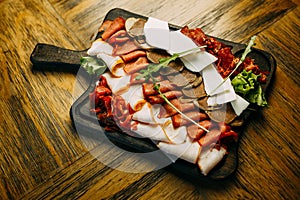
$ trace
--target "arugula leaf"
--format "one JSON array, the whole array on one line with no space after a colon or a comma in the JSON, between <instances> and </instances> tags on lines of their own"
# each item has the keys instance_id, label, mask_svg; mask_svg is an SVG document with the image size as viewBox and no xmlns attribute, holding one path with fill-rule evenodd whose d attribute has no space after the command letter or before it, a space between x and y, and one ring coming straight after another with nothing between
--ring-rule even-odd
<instances>
[{"instance_id":1,"label":"arugula leaf","mask_svg":"<svg viewBox=\"0 0 300 200\"><path fill-rule=\"evenodd\" d=\"M262 106L262 107L267 105L267 102L264 95L262 88L259 82L258 81L258 77L259 79L260 75L256 75L251 71L252 70L248 71L244 70L232 79L231 83L233 86L235 91L240 94L247 100L252 103L259 105L257 106Z\"/></svg>"},{"instance_id":2,"label":"arugula leaf","mask_svg":"<svg viewBox=\"0 0 300 200\"><path fill-rule=\"evenodd\" d=\"M80 61L81 65L81 67L85 69L88 73L92 75L95 74L98 76L104 73L107 68L107 67L101 60L96 57L87 56L85 57L81 57Z\"/></svg>"},{"instance_id":3,"label":"arugula leaf","mask_svg":"<svg viewBox=\"0 0 300 200\"><path fill-rule=\"evenodd\" d=\"M175 61L177 58L181 57L194 53L201 51L202 47L203 48L207 46L198 46L196 47L179 53L175 53L171 56L166 58L162 58L160 59L158 64L152 63L147 66L147 68L139 71L141 74L136 77L136 80L140 80L140 79L144 78L147 80L151 79L150 78L154 80L154 74L158 72L161 68L168 67L168 66L171 61Z\"/></svg>"},{"instance_id":4,"label":"arugula leaf","mask_svg":"<svg viewBox=\"0 0 300 200\"><path fill-rule=\"evenodd\" d=\"M179 54L173 54L171 57L165 58L160 59L158 64L152 63L148 65L146 69L140 70L140 72L141 74L136 77L136 80L141 80L139 79L145 78L147 82L150 78L154 80L154 74L158 72L161 68L167 67L170 62L176 60L178 58Z\"/></svg>"}]
</instances>

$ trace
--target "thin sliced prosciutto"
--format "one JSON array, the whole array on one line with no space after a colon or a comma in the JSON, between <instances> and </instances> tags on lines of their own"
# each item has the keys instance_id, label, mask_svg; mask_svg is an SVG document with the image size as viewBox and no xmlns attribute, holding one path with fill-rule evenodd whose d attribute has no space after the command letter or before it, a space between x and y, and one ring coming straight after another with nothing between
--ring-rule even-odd
<instances>
[{"instance_id":1,"label":"thin sliced prosciutto","mask_svg":"<svg viewBox=\"0 0 300 200\"><path fill-rule=\"evenodd\" d=\"M163 81L155 83L159 85L160 85L160 91L163 93L174 90L178 89L177 88L175 84L170 82L171 81L165 80ZM157 95L158 93L159 92L154 89L154 84L152 83L144 83L142 84L144 96L147 97L151 96L152 95Z\"/></svg>"},{"instance_id":2,"label":"thin sliced prosciutto","mask_svg":"<svg viewBox=\"0 0 300 200\"><path fill-rule=\"evenodd\" d=\"M120 30L125 28L125 19L121 17L116 17L118 18L115 18L109 26L110 27L106 28L101 37L102 37L103 40L107 40L110 37L115 33Z\"/></svg>"},{"instance_id":3,"label":"thin sliced prosciutto","mask_svg":"<svg viewBox=\"0 0 300 200\"><path fill-rule=\"evenodd\" d=\"M123 61L126 63L130 62L139 58L140 57L144 57L146 56L146 52L143 50L138 50L131 52L127 54L119 56L123 59Z\"/></svg>"},{"instance_id":4,"label":"thin sliced prosciutto","mask_svg":"<svg viewBox=\"0 0 300 200\"><path fill-rule=\"evenodd\" d=\"M185 118L180 114L175 114L177 115L172 116L172 121L173 125L175 128L186 125L191 124L191 122ZM187 113L184 114L194 121L198 122L204 120L204 119L208 119L208 115L202 112L196 111L191 111Z\"/></svg>"},{"instance_id":5,"label":"thin sliced prosciutto","mask_svg":"<svg viewBox=\"0 0 300 200\"><path fill-rule=\"evenodd\" d=\"M140 57L136 60L125 64L124 69L124 71L128 74L132 74L142 69L146 68L149 63L147 58L145 57Z\"/></svg>"},{"instance_id":6,"label":"thin sliced prosciutto","mask_svg":"<svg viewBox=\"0 0 300 200\"><path fill-rule=\"evenodd\" d=\"M190 102L185 103L181 103L179 99L174 99L170 100L171 104L175 106L179 111L183 112L190 111L195 109L195 107L194 103ZM163 107L161 109L158 117L163 118L171 117L172 116L176 114L178 114L177 110L176 110L168 104L167 103L163 103Z\"/></svg>"},{"instance_id":7,"label":"thin sliced prosciutto","mask_svg":"<svg viewBox=\"0 0 300 200\"><path fill-rule=\"evenodd\" d=\"M166 101L158 94L158 95L149 96L147 97L148 101L152 104L160 104ZM179 91L169 91L162 94L168 99L168 100L177 98L181 96L182 96L182 92L178 90Z\"/></svg>"},{"instance_id":8,"label":"thin sliced prosciutto","mask_svg":"<svg viewBox=\"0 0 300 200\"><path fill-rule=\"evenodd\" d=\"M189 137L195 139L195 140L199 140L200 138L201 137L206 134L206 131L202 129L196 125L194 124L192 124L188 126L187 131ZM210 120L202 120L204 121L200 121L199 124L200 125L205 128L208 129L212 126L212 121Z\"/></svg>"},{"instance_id":9,"label":"thin sliced prosciutto","mask_svg":"<svg viewBox=\"0 0 300 200\"><path fill-rule=\"evenodd\" d=\"M113 55L116 56L127 54L134 51L138 50L139 48L132 39L130 40L125 41L127 42L119 43L115 43L115 45L113 51Z\"/></svg>"}]
</instances>

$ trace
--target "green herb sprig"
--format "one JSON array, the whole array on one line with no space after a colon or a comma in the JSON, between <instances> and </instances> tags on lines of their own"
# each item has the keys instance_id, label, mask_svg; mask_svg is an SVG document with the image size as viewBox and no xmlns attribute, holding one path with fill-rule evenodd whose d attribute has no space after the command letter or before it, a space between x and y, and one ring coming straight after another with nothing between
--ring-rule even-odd
<instances>
[{"instance_id":1,"label":"green herb sprig","mask_svg":"<svg viewBox=\"0 0 300 200\"><path fill-rule=\"evenodd\" d=\"M182 116L191 122L196 125L200 128L207 132L209 132L209 130L202 126L198 123L193 120L182 112L170 102L167 98L160 90L160 84L154 83L154 85L153 89L157 91L162 98L163 98L165 102L175 110Z\"/></svg>"},{"instance_id":2,"label":"green herb sprig","mask_svg":"<svg viewBox=\"0 0 300 200\"><path fill-rule=\"evenodd\" d=\"M158 64L154 63L149 64L146 69L141 70L140 73L142 73L135 78L138 80L143 79L144 77L147 82L150 78L152 80L154 84L153 89L157 91L159 94L169 106L170 106L185 118L202 129L207 132L210 132L206 128L202 126L198 123L193 120L183 113L169 101L165 95L160 91L160 84L157 84L156 77L155 79L154 74L158 72L161 69L167 67L170 62L176 60L177 58L185 56L199 51L206 46L200 46L195 48L194 48L178 53L173 54L171 57L165 58L160 59Z\"/></svg>"}]
</instances>

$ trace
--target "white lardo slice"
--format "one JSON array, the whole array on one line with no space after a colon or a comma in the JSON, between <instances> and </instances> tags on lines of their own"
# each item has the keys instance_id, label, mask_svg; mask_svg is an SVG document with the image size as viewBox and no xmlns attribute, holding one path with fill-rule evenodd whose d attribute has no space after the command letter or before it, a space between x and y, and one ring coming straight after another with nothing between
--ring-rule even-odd
<instances>
[{"instance_id":1,"label":"white lardo slice","mask_svg":"<svg viewBox=\"0 0 300 200\"><path fill-rule=\"evenodd\" d=\"M131 107L134 111L136 111L140 110L145 103L147 101L144 98L142 87L142 85L140 84L136 84L134 85L130 85L129 90L122 94L121 95L126 102L128 102Z\"/></svg>"},{"instance_id":2,"label":"white lardo slice","mask_svg":"<svg viewBox=\"0 0 300 200\"><path fill-rule=\"evenodd\" d=\"M144 32L146 40L147 43L151 46L157 47L158 48L167 50L169 47L169 29L168 22L164 21L151 17L150 16L144 26Z\"/></svg>"},{"instance_id":3,"label":"white lardo slice","mask_svg":"<svg viewBox=\"0 0 300 200\"><path fill-rule=\"evenodd\" d=\"M211 54L205 51L197 51L199 52L189 54L182 57L181 58L186 68L194 72L199 72L207 66L217 60L217 58ZM169 54L179 53L196 48L197 46L190 38L183 34L179 31L173 31L171 32L170 33L170 46L168 50Z\"/></svg>"},{"instance_id":4,"label":"white lardo slice","mask_svg":"<svg viewBox=\"0 0 300 200\"><path fill-rule=\"evenodd\" d=\"M179 144L184 143L187 137L187 130L185 126L177 127L179 128L174 128L173 123L172 125L172 121L170 118L164 123L163 128L165 132L165 133L171 142L171 143L175 144Z\"/></svg>"},{"instance_id":5,"label":"white lardo slice","mask_svg":"<svg viewBox=\"0 0 300 200\"><path fill-rule=\"evenodd\" d=\"M191 163L196 163L200 153L201 148L198 142L193 142L189 140L191 139L187 139L185 143L177 144L171 144L169 143L161 142L157 145L159 149L166 153L173 162L174 162L179 158L180 158Z\"/></svg>"},{"instance_id":6,"label":"white lardo slice","mask_svg":"<svg viewBox=\"0 0 300 200\"><path fill-rule=\"evenodd\" d=\"M87 54L91 56L95 56L99 54L99 53L103 53L108 55L112 55L113 47L108 43L104 41L100 38L96 40L92 43L92 44L90 48L88 49Z\"/></svg>"},{"instance_id":7,"label":"white lardo slice","mask_svg":"<svg viewBox=\"0 0 300 200\"><path fill-rule=\"evenodd\" d=\"M200 157L198 161L198 165L201 171L205 176L221 161L226 153L226 149L225 149L222 147L218 150L214 148L212 150L208 148L206 153L202 154L202 152L201 151Z\"/></svg>"},{"instance_id":8,"label":"white lardo slice","mask_svg":"<svg viewBox=\"0 0 300 200\"><path fill-rule=\"evenodd\" d=\"M146 102L139 111L135 112L132 116L132 119L137 121L140 122L150 124L156 124L156 122L154 118L152 107L152 105L150 103Z\"/></svg>"},{"instance_id":9,"label":"white lardo slice","mask_svg":"<svg viewBox=\"0 0 300 200\"><path fill-rule=\"evenodd\" d=\"M235 100L231 102L231 104L235 112L238 116L248 107L250 103L245 100L245 99L240 96L236 94L236 98Z\"/></svg>"},{"instance_id":10,"label":"white lardo slice","mask_svg":"<svg viewBox=\"0 0 300 200\"><path fill-rule=\"evenodd\" d=\"M139 135L140 137L144 138L148 138L155 141L162 141L169 142L169 140L165 134L161 126L156 124L150 124L138 123L133 131Z\"/></svg>"},{"instance_id":11,"label":"white lardo slice","mask_svg":"<svg viewBox=\"0 0 300 200\"><path fill-rule=\"evenodd\" d=\"M100 53L96 55L98 56L97 57L103 60L106 64L112 74L117 77L121 77L126 75L126 74L123 68L124 68L125 64L123 60L118 56L112 56L104 53Z\"/></svg>"},{"instance_id":12,"label":"white lardo slice","mask_svg":"<svg viewBox=\"0 0 300 200\"><path fill-rule=\"evenodd\" d=\"M129 89L130 83L130 76L128 75L126 75L122 77L117 77L113 76L111 72L107 72L102 75L103 76L106 78L107 82L108 85L114 95L116 95L121 94L125 92Z\"/></svg>"}]
</instances>

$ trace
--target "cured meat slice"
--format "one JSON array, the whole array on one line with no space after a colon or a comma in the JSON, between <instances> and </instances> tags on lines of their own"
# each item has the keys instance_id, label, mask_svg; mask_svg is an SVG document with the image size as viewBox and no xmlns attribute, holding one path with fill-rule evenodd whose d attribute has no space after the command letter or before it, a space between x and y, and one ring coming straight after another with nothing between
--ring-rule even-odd
<instances>
[{"instance_id":1,"label":"cured meat slice","mask_svg":"<svg viewBox=\"0 0 300 200\"><path fill-rule=\"evenodd\" d=\"M113 73L108 72L106 74L105 72L102 76L106 78L107 84L108 86L111 90L114 95L121 94L125 92L129 89L130 81L130 76L128 75L121 77L116 77L111 74Z\"/></svg>"},{"instance_id":2,"label":"cured meat slice","mask_svg":"<svg viewBox=\"0 0 300 200\"><path fill-rule=\"evenodd\" d=\"M128 130L130 130L132 118L132 116L130 112L130 110L127 103L126 102L121 96L117 95L114 95L112 99L111 106L113 114L114 121L118 124L119 128L120 128L126 132Z\"/></svg>"},{"instance_id":3,"label":"cured meat slice","mask_svg":"<svg viewBox=\"0 0 300 200\"><path fill-rule=\"evenodd\" d=\"M124 69L125 64L121 58L119 56L115 57L103 53L99 53L98 55L97 53L97 57L103 60L106 64L112 74L117 77L120 77L125 75Z\"/></svg>"},{"instance_id":4,"label":"cured meat slice","mask_svg":"<svg viewBox=\"0 0 300 200\"><path fill-rule=\"evenodd\" d=\"M139 111L138 111L133 114L133 118L132 119L137 121L140 122L148 124L156 124L156 120L155 120L153 111L152 109L152 105L150 103L146 102Z\"/></svg>"},{"instance_id":5,"label":"cured meat slice","mask_svg":"<svg viewBox=\"0 0 300 200\"><path fill-rule=\"evenodd\" d=\"M121 95L124 99L127 103L128 102L130 106L133 111L139 111L146 102L146 99L145 101L144 96L142 90L142 86L138 84L134 85L130 85L129 90L122 94Z\"/></svg>"},{"instance_id":6,"label":"cured meat slice","mask_svg":"<svg viewBox=\"0 0 300 200\"><path fill-rule=\"evenodd\" d=\"M228 104L224 104L224 106L218 109L213 110L209 111L206 111L206 112L211 119L217 122L225 122L227 124L231 123L237 116L234 111L230 103L226 103Z\"/></svg>"},{"instance_id":7,"label":"cured meat slice","mask_svg":"<svg viewBox=\"0 0 300 200\"><path fill-rule=\"evenodd\" d=\"M107 29L109 28L113 21L109 20L105 20L100 27L99 26L98 32L103 32Z\"/></svg>"},{"instance_id":8,"label":"cured meat slice","mask_svg":"<svg viewBox=\"0 0 300 200\"><path fill-rule=\"evenodd\" d=\"M163 127L163 131L164 129L166 135L169 139L171 143L175 144L179 144L184 142L186 140L187 136L187 131L185 126L180 127L176 128L173 127L171 120L167 120L164 124Z\"/></svg>"},{"instance_id":9,"label":"cured meat slice","mask_svg":"<svg viewBox=\"0 0 300 200\"><path fill-rule=\"evenodd\" d=\"M159 95L148 96L147 99L151 104L160 104L166 101L158 94ZM164 94L164 95L168 100L178 98L178 97L182 96L182 92L180 91L169 91L162 94Z\"/></svg>"},{"instance_id":10,"label":"cured meat slice","mask_svg":"<svg viewBox=\"0 0 300 200\"><path fill-rule=\"evenodd\" d=\"M197 140L201 139L199 138L206 134L206 131L205 131L196 125L194 124L192 124L187 127L187 133L190 138ZM205 128L208 129L212 126L212 122L209 120L202 120L204 121L200 121L199 124L200 125Z\"/></svg>"},{"instance_id":11,"label":"cured meat slice","mask_svg":"<svg viewBox=\"0 0 300 200\"><path fill-rule=\"evenodd\" d=\"M175 114L177 115L172 116L172 121L173 125L175 128L186 125L191 124L191 122L189 121L180 114ZM207 114L202 112L196 111L192 111L184 114L194 121L198 122L208 118Z\"/></svg>"},{"instance_id":12,"label":"cured meat slice","mask_svg":"<svg viewBox=\"0 0 300 200\"><path fill-rule=\"evenodd\" d=\"M113 48L110 44L104 41L100 38L96 40L92 43L92 44L90 48L87 52L87 54L91 56L95 56L99 54L100 53L102 53L110 55L112 54Z\"/></svg>"},{"instance_id":13,"label":"cured meat slice","mask_svg":"<svg viewBox=\"0 0 300 200\"><path fill-rule=\"evenodd\" d=\"M131 61L135 60L140 57L144 57L146 56L146 52L142 50L137 50L135 51L134 51L130 53L123 55L121 55L121 57L125 63L127 63Z\"/></svg>"},{"instance_id":14,"label":"cured meat slice","mask_svg":"<svg viewBox=\"0 0 300 200\"><path fill-rule=\"evenodd\" d=\"M113 55L115 56L127 54L134 51L138 50L139 48L132 39L130 40L126 40L126 42L120 43L116 43L113 50Z\"/></svg>"},{"instance_id":15,"label":"cured meat slice","mask_svg":"<svg viewBox=\"0 0 300 200\"><path fill-rule=\"evenodd\" d=\"M154 124L137 123L132 130L133 131L139 135L137 136L144 138L148 138L152 140L159 141L169 142L169 140L165 133L163 129L160 125Z\"/></svg>"},{"instance_id":16,"label":"cured meat slice","mask_svg":"<svg viewBox=\"0 0 300 200\"><path fill-rule=\"evenodd\" d=\"M166 153L167 153L168 157L174 162L179 158L180 158L191 163L196 163L198 159L201 149L200 145L196 142L191 141L193 140L187 139L186 142L179 144L173 144L162 142L158 143L158 148Z\"/></svg>"},{"instance_id":17,"label":"cured meat slice","mask_svg":"<svg viewBox=\"0 0 300 200\"><path fill-rule=\"evenodd\" d=\"M219 141L221 134L221 130L218 129L220 128L215 128L210 130L209 129L209 133L208 131L205 136L200 138L199 143L202 146L209 147L213 146Z\"/></svg>"},{"instance_id":18,"label":"cured meat slice","mask_svg":"<svg viewBox=\"0 0 300 200\"><path fill-rule=\"evenodd\" d=\"M174 84L167 80L163 80L165 81L157 82L156 84L160 85L160 88L159 88L162 93L164 93L170 91L175 90L177 89L175 84ZM144 83L142 84L143 88L143 91L144 95L146 98L152 95L157 95L158 93L159 92L154 89L154 84L152 83Z\"/></svg>"},{"instance_id":19,"label":"cured meat slice","mask_svg":"<svg viewBox=\"0 0 300 200\"><path fill-rule=\"evenodd\" d=\"M109 44L114 45L116 43L123 43L131 39L130 38L129 36L128 36L126 31L124 30L120 30L118 31L111 36L107 41Z\"/></svg>"},{"instance_id":20,"label":"cured meat slice","mask_svg":"<svg viewBox=\"0 0 300 200\"><path fill-rule=\"evenodd\" d=\"M126 64L124 67L124 71L128 74L132 74L142 69L146 68L149 63L148 62L147 58L145 57L140 57L135 61L134 61L127 63Z\"/></svg>"},{"instance_id":21,"label":"cured meat slice","mask_svg":"<svg viewBox=\"0 0 300 200\"><path fill-rule=\"evenodd\" d=\"M120 30L125 28L125 19L121 17L116 17L118 18L115 18L109 26L109 27L105 29L105 30L101 36L103 40L107 40L110 37L115 33Z\"/></svg>"},{"instance_id":22,"label":"cured meat slice","mask_svg":"<svg viewBox=\"0 0 300 200\"><path fill-rule=\"evenodd\" d=\"M207 149L206 148L206 152L202 152L201 150L200 157L197 163L202 173L206 176L218 163L222 160L226 153L226 149L222 147L218 150L215 148L211 149L213 150Z\"/></svg>"},{"instance_id":23,"label":"cured meat slice","mask_svg":"<svg viewBox=\"0 0 300 200\"><path fill-rule=\"evenodd\" d=\"M190 102L186 103L181 103L179 99L174 99L170 100L170 103L176 107L179 111L184 112L189 111L194 109L195 107L194 103ZM177 110L173 109L169 104L165 103L164 102L163 107L162 106L160 112L158 116L160 118L165 118L170 117L176 114L178 114Z\"/></svg>"}]
</instances>

